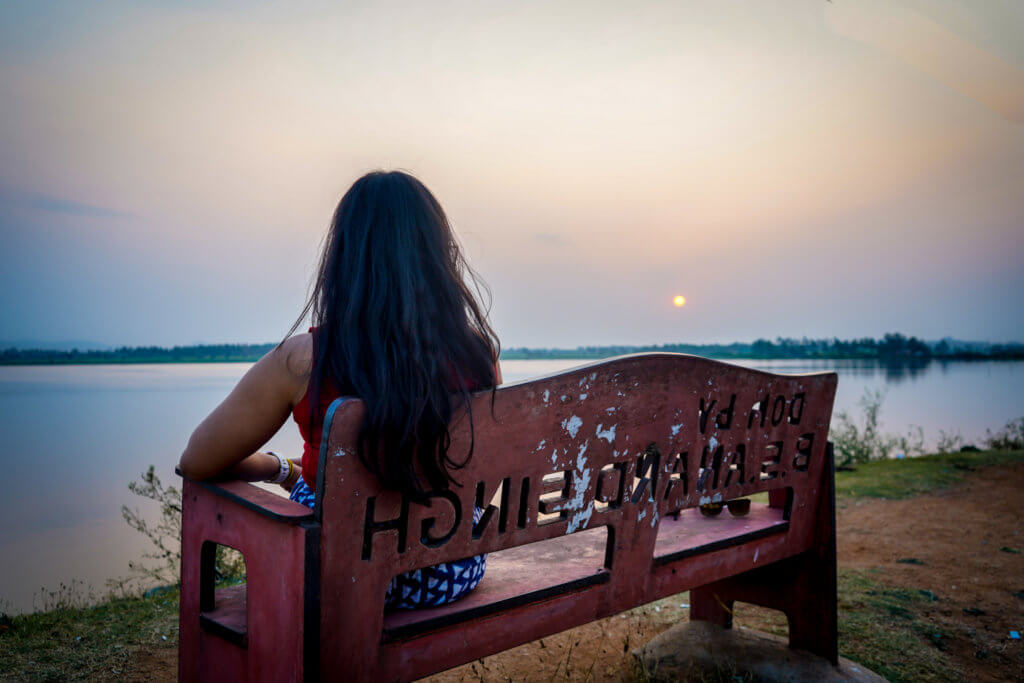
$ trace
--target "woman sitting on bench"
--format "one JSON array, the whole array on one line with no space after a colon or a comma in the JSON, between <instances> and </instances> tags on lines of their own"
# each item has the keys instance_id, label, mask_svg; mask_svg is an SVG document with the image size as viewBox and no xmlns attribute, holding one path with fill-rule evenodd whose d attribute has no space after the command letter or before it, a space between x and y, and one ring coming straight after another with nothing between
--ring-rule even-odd
<instances>
[{"instance_id":1,"label":"woman sitting on bench","mask_svg":"<svg viewBox=\"0 0 1024 683\"><path fill-rule=\"evenodd\" d=\"M361 462L389 488L405 492L414 500L426 491L447 488L472 453L449 454L447 425L454 410L468 404L469 393L501 384L497 339L464 277L476 278L463 257L441 206L423 184L404 172L372 172L357 180L338 204L326 239L315 287L291 333L309 313L313 324L308 333L289 336L246 373L231 393L196 429L179 461L182 473L193 480L220 477L279 483L299 502L313 508L322 424L328 406L338 396L354 396L365 400L366 416L358 453ZM465 595L477 585L485 569L485 555L416 570L394 578L388 588L386 607L407 609L441 605ZM292 415L305 441L300 465L269 452L257 452Z\"/></svg>"}]
</instances>

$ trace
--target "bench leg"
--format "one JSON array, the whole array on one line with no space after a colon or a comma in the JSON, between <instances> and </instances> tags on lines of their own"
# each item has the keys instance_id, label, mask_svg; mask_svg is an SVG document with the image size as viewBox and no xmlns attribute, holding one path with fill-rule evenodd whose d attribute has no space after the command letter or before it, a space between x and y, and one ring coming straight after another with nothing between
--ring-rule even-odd
<instances>
[{"instance_id":1,"label":"bench leg","mask_svg":"<svg viewBox=\"0 0 1024 683\"><path fill-rule=\"evenodd\" d=\"M710 584L690 591L690 616L691 620L709 621L727 629L732 628L732 618L734 601L730 599L724 599L718 593L726 594L715 584Z\"/></svg>"},{"instance_id":2,"label":"bench leg","mask_svg":"<svg viewBox=\"0 0 1024 683\"><path fill-rule=\"evenodd\" d=\"M691 590L691 619L709 621L726 628L732 628L733 606L736 600L779 610L785 613L788 619L790 647L811 652L827 659L834 664L838 663L836 581L834 554L830 562L813 550L798 556Z\"/></svg>"},{"instance_id":3,"label":"bench leg","mask_svg":"<svg viewBox=\"0 0 1024 683\"><path fill-rule=\"evenodd\" d=\"M837 583L834 494L834 474L831 448L830 444L817 518L816 543L811 550L779 562L691 590L691 619L709 621L727 628L732 628L733 605L737 600L779 610L785 613L788 619L790 647L811 652L827 659L834 665L838 664L837 635Z\"/></svg>"},{"instance_id":4,"label":"bench leg","mask_svg":"<svg viewBox=\"0 0 1024 683\"><path fill-rule=\"evenodd\" d=\"M307 668L306 663L314 660L319 614L310 608L307 586L319 579L317 556L319 545L318 528L282 523L238 503L205 490L200 484L186 480L183 489L181 590L179 625L179 680L188 683L199 681L296 681L316 678L316 667ZM211 611L217 607L212 568L216 544L242 551L246 566L244 621L239 625L236 614L229 619L230 633L222 630L223 620L211 626Z\"/></svg>"}]
</instances>

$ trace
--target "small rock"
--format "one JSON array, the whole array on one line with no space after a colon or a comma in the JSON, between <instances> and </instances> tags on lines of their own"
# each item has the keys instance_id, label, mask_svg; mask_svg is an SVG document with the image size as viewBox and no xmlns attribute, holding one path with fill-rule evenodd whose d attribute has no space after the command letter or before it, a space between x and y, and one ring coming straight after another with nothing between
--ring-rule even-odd
<instances>
[{"instance_id":1,"label":"small rock","mask_svg":"<svg viewBox=\"0 0 1024 683\"><path fill-rule=\"evenodd\" d=\"M924 589L920 589L919 593L925 597L930 601L938 601L939 599L937 595L930 590Z\"/></svg>"},{"instance_id":2,"label":"small rock","mask_svg":"<svg viewBox=\"0 0 1024 683\"><path fill-rule=\"evenodd\" d=\"M999 549L1003 552L1014 554L1020 554L1022 553L1021 549L1013 547L1004 546Z\"/></svg>"},{"instance_id":3,"label":"small rock","mask_svg":"<svg viewBox=\"0 0 1024 683\"><path fill-rule=\"evenodd\" d=\"M981 616L986 614L985 611L978 608L971 607L969 608L963 608L963 613L968 615L975 616Z\"/></svg>"},{"instance_id":4,"label":"small rock","mask_svg":"<svg viewBox=\"0 0 1024 683\"><path fill-rule=\"evenodd\" d=\"M876 683L885 680L862 666L840 657L839 666L834 668L827 660L803 651L790 649L785 639L741 628L725 629L709 622L691 621L678 624L656 637L641 648L633 650L633 655L650 675L653 681L669 681L688 680L702 673L710 680L720 680L721 672L728 671L738 680L790 681L801 680L835 683L853 681Z\"/></svg>"},{"instance_id":5,"label":"small rock","mask_svg":"<svg viewBox=\"0 0 1024 683\"><path fill-rule=\"evenodd\" d=\"M898 564L899 563L915 565L924 565L925 563L921 560L917 558L911 557L906 558L901 558L897 559Z\"/></svg>"}]
</instances>

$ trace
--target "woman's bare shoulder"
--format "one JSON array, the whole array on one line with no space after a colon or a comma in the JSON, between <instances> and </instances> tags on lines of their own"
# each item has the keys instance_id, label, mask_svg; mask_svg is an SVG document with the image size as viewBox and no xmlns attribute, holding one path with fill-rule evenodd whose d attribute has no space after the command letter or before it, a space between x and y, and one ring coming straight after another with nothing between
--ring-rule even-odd
<instances>
[{"instance_id":1,"label":"woman's bare shoulder","mask_svg":"<svg viewBox=\"0 0 1024 683\"><path fill-rule=\"evenodd\" d=\"M311 333L301 333L288 338L276 349L282 368L295 389L296 403L305 394L312 368L313 358L313 341Z\"/></svg>"}]
</instances>

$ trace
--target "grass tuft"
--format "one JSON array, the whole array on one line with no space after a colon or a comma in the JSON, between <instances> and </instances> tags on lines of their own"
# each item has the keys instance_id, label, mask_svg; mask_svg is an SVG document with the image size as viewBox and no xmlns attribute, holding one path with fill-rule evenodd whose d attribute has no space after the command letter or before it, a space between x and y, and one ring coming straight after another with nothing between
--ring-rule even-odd
<instances>
[{"instance_id":1,"label":"grass tuft","mask_svg":"<svg viewBox=\"0 0 1024 683\"><path fill-rule=\"evenodd\" d=\"M906 498L954 485L962 481L966 473L981 467L1008 465L1024 462L1024 450L1011 451L989 451L931 455L895 460L877 460L857 466L855 471L837 471L836 480L837 497L841 500L865 497L893 499Z\"/></svg>"},{"instance_id":2,"label":"grass tuft","mask_svg":"<svg viewBox=\"0 0 1024 683\"><path fill-rule=\"evenodd\" d=\"M149 650L176 647L178 640L178 589L149 597L119 598L90 607L61 606L49 611L8 617L8 627L0 635L0 678L24 680L92 680L102 678L130 678L129 665L132 653L142 647Z\"/></svg>"}]
</instances>

